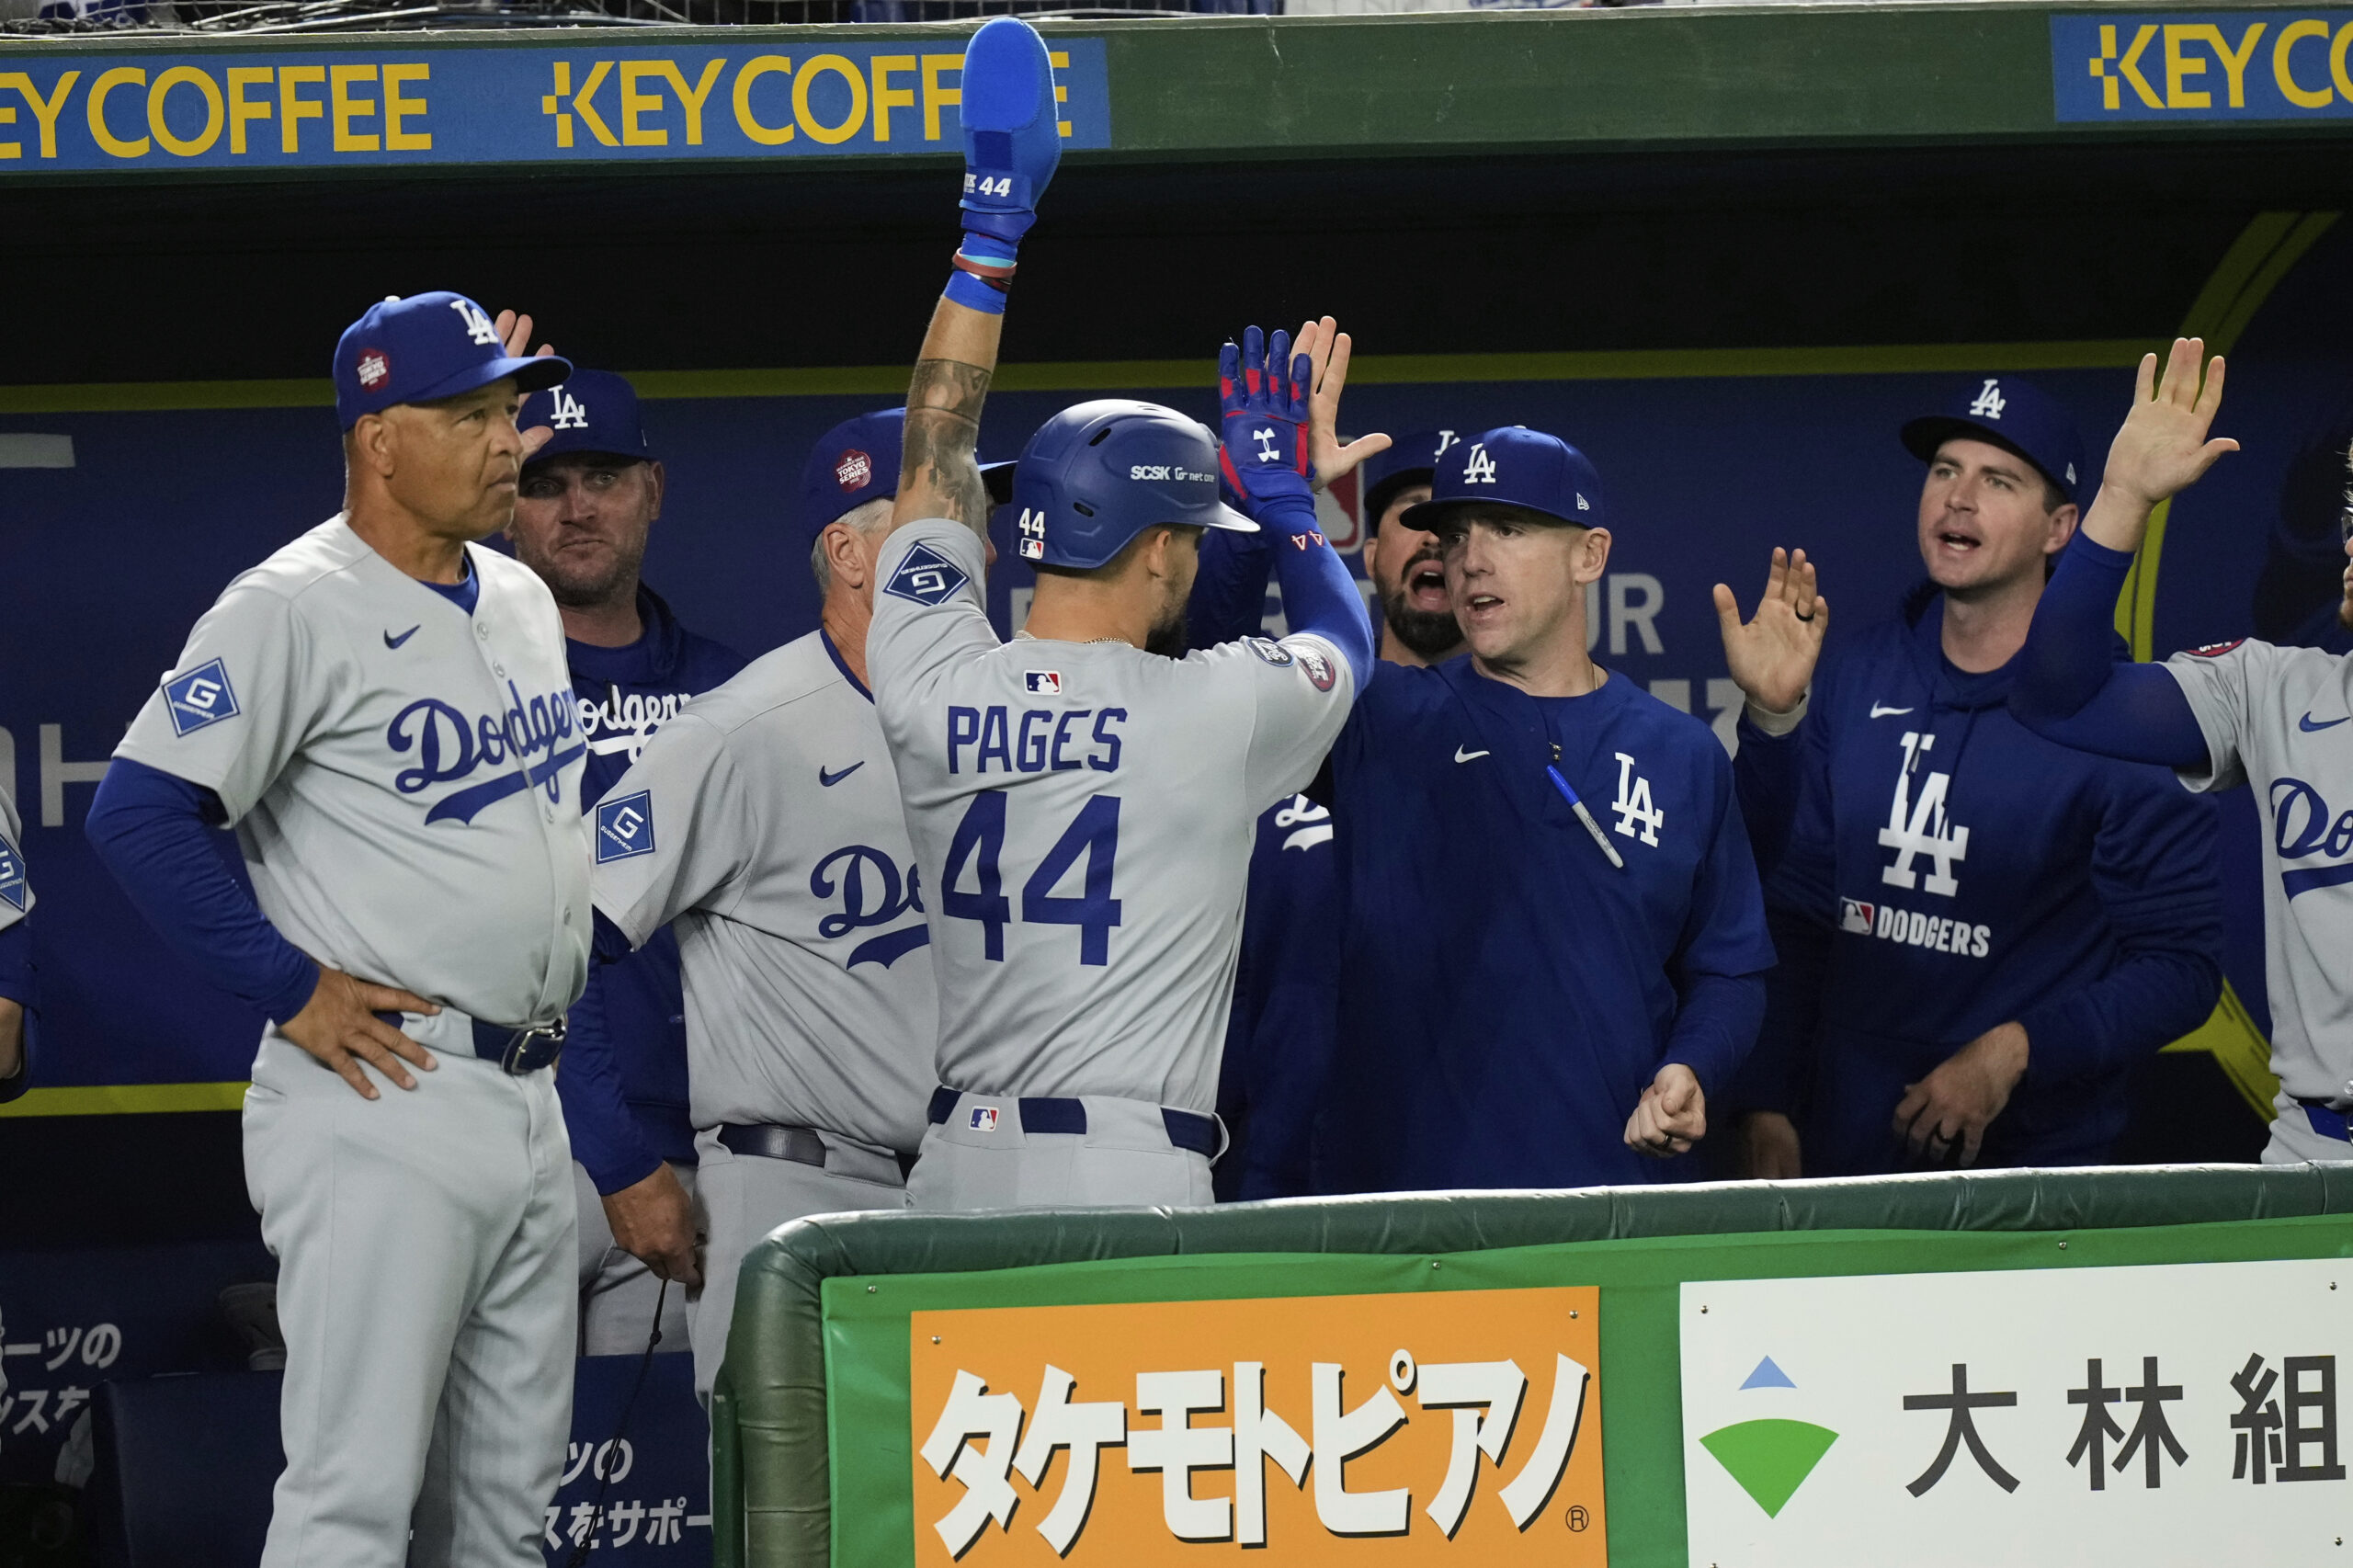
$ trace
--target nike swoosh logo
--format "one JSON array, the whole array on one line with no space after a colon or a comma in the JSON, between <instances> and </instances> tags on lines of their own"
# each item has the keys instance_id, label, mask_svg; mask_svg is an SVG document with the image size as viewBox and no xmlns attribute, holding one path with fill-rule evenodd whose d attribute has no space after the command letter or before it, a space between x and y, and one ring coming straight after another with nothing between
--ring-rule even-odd
<instances>
[{"instance_id":1,"label":"nike swoosh logo","mask_svg":"<svg viewBox=\"0 0 2353 1568\"><path fill-rule=\"evenodd\" d=\"M821 766L819 776L821 787L831 788L864 766L863 760L836 772L829 772Z\"/></svg>"},{"instance_id":2,"label":"nike swoosh logo","mask_svg":"<svg viewBox=\"0 0 2353 1568\"><path fill-rule=\"evenodd\" d=\"M1484 749L1473 752L1465 751L1459 744L1453 759L1458 765L1481 757L1489 756L1490 752Z\"/></svg>"},{"instance_id":3,"label":"nike swoosh logo","mask_svg":"<svg viewBox=\"0 0 2353 1568\"><path fill-rule=\"evenodd\" d=\"M1893 707L1881 705L1875 702L1870 712L1870 718L1874 719L1884 716L1908 714L1915 710L1912 706Z\"/></svg>"},{"instance_id":4,"label":"nike swoosh logo","mask_svg":"<svg viewBox=\"0 0 2353 1568\"><path fill-rule=\"evenodd\" d=\"M2299 728L2305 733L2314 733L2331 728L2347 722L2347 719L2339 719L2326 722L2315 722L2308 711L2299 719Z\"/></svg>"},{"instance_id":5,"label":"nike swoosh logo","mask_svg":"<svg viewBox=\"0 0 2353 1568\"><path fill-rule=\"evenodd\" d=\"M384 643L387 648L396 650L403 646L421 627L420 623L395 636L388 630L382 633Z\"/></svg>"}]
</instances>

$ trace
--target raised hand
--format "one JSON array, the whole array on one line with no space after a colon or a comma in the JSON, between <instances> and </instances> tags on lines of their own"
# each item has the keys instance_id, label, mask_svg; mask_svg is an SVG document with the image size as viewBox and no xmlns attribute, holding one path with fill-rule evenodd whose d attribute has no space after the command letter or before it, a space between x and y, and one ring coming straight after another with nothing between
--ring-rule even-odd
<instances>
[{"instance_id":1,"label":"raised hand","mask_svg":"<svg viewBox=\"0 0 2353 1568\"><path fill-rule=\"evenodd\" d=\"M2176 339L2160 379L2155 354L2145 355L2137 371L2133 405L2112 444L2104 472L2104 486L2119 489L2126 498L2150 507L2196 483L2222 456L2238 449L2238 443L2227 437L2209 438L2209 431L2219 408L2224 379L2224 360L2217 355L2207 365L2201 387L2200 372L2202 339Z\"/></svg>"},{"instance_id":2,"label":"raised hand","mask_svg":"<svg viewBox=\"0 0 2353 1568\"><path fill-rule=\"evenodd\" d=\"M1310 476L1314 489L1323 490L1392 444L1386 434L1370 434L1342 446L1338 435L1339 403L1346 383L1352 348L1350 335L1338 331L1335 319L1329 315L1303 324L1293 349L1308 356L1311 365L1309 441Z\"/></svg>"},{"instance_id":3,"label":"raised hand","mask_svg":"<svg viewBox=\"0 0 2353 1568\"><path fill-rule=\"evenodd\" d=\"M1310 497L1308 426L1313 364L1309 353L1293 354L1290 334L1278 329L1270 345L1256 325L1247 328L1240 346L1229 340L1220 353L1220 396L1222 438L1220 467L1229 484L1255 504L1284 496Z\"/></svg>"},{"instance_id":4,"label":"raised hand","mask_svg":"<svg viewBox=\"0 0 2353 1568\"><path fill-rule=\"evenodd\" d=\"M1793 553L1777 547L1756 616L1745 623L1741 620L1735 597L1727 585L1716 584L1713 595L1730 674L1751 704L1765 711L1784 714L1796 707L1811 681L1828 625L1827 601L1816 592L1816 571L1802 549Z\"/></svg>"},{"instance_id":5,"label":"raised hand","mask_svg":"<svg viewBox=\"0 0 2353 1568\"><path fill-rule=\"evenodd\" d=\"M530 316L509 310L501 310L494 320L494 328L509 358L538 358L553 356L552 345L543 343L533 352L529 347L534 324ZM554 435L551 426L534 426L521 430L524 445L523 458L526 461ZM521 410L529 402L529 394L524 394L517 403L517 424L521 425Z\"/></svg>"}]
</instances>

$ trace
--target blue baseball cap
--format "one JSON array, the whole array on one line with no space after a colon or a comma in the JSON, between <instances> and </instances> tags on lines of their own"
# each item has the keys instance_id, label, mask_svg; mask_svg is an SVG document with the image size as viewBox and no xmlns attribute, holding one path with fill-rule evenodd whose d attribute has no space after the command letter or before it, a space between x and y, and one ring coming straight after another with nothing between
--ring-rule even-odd
<instances>
[{"instance_id":1,"label":"blue baseball cap","mask_svg":"<svg viewBox=\"0 0 2353 1568\"><path fill-rule=\"evenodd\" d=\"M650 460L654 457L642 429L637 395L628 380L614 372L578 369L550 391L545 410L535 404L526 415L527 424L549 424L554 434L532 457L528 467L564 454L582 453L607 455L631 460Z\"/></svg>"},{"instance_id":2,"label":"blue baseball cap","mask_svg":"<svg viewBox=\"0 0 2353 1568\"><path fill-rule=\"evenodd\" d=\"M1902 443L1917 458L1930 462L1944 441L1959 437L1987 441L2022 457L2060 489L2068 500L2080 504L2086 472L2081 436L2073 415L2047 393L2022 378L1981 375L1955 392L1942 411L1908 421L1901 429Z\"/></svg>"},{"instance_id":3,"label":"blue baseball cap","mask_svg":"<svg viewBox=\"0 0 2353 1568\"><path fill-rule=\"evenodd\" d=\"M1416 484L1431 484L1438 460L1463 439L1461 430L1448 429L1418 432L1396 438L1389 449L1367 460L1360 471L1363 492L1363 518L1369 529L1378 530L1381 518L1400 493Z\"/></svg>"},{"instance_id":4,"label":"blue baseball cap","mask_svg":"<svg viewBox=\"0 0 2353 1568\"><path fill-rule=\"evenodd\" d=\"M854 416L827 431L813 446L802 470L801 523L812 539L836 519L866 502L896 496L902 467L904 407L901 406ZM1001 505L1011 495L1014 463L980 463L992 502Z\"/></svg>"},{"instance_id":5,"label":"blue baseball cap","mask_svg":"<svg viewBox=\"0 0 2353 1568\"><path fill-rule=\"evenodd\" d=\"M399 403L423 403L456 396L510 376L521 392L533 392L554 385L573 373L570 362L558 357L517 358L507 356L490 318L474 301L452 291L438 290L404 298L393 295L372 306L343 333L335 351L333 373L340 427L349 431L360 417Z\"/></svg>"},{"instance_id":6,"label":"blue baseball cap","mask_svg":"<svg viewBox=\"0 0 2353 1568\"><path fill-rule=\"evenodd\" d=\"M1516 426L1489 430L1465 442L1458 440L1437 457L1430 499L1408 509L1400 519L1405 527L1435 532L1450 511L1472 505L1516 506L1569 525L1590 528L1607 526L1598 472L1582 451L1555 437Z\"/></svg>"}]
</instances>

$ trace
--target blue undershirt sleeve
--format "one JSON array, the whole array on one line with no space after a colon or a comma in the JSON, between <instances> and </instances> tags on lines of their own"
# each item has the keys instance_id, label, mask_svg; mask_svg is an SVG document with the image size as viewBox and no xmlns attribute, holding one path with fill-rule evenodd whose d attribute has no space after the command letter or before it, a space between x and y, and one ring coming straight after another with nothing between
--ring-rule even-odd
<instances>
[{"instance_id":1,"label":"blue undershirt sleeve","mask_svg":"<svg viewBox=\"0 0 2353 1568\"><path fill-rule=\"evenodd\" d=\"M85 832L100 859L169 948L215 983L281 1025L306 1006L318 982L319 965L279 934L220 858L214 828L227 814L212 790L130 759L117 756L100 784L87 815Z\"/></svg>"},{"instance_id":2,"label":"blue undershirt sleeve","mask_svg":"<svg viewBox=\"0 0 2353 1568\"><path fill-rule=\"evenodd\" d=\"M1290 631L1315 635L1333 644L1351 667L1355 692L1362 694L1373 670L1374 652L1371 627L1364 602L1345 563L1317 530L1313 499L1303 495L1283 495L1254 503L1254 517L1274 538L1270 542ZM1291 548L1293 540L1308 539L1304 548Z\"/></svg>"},{"instance_id":3,"label":"blue undershirt sleeve","mask_svg":"<svg viewBox=\"0 0 2353 1568\"><path fill-rule=\"evenodd\" d=\"M15 1073L0 1079L0 1105L20 1097L31 1085L38 1011L29 919L18 919L0 932L0 996L18 1003L22 1008L20 1055Z\"/></svg>"},{"instance_id":4,"label":"blue undershirt sleeve","mask_svg":"<svg viewBox=\"0 0 2353 1568\"><path fill-rule=\"evenodd\" d=\"M1703 1094L1711 1097L1726 1091L1753 1048L1765 1007L1766 985L1762 974L1736 975L1689 974L1681 989L1680 1003L1662 1064L1677 1063L1689 1067L1700 1082Z\"/></svg>"},{"instance_id":5,"label":"blue undershirt sleeve","mask_svg":"<svg viewBox=\"0 0 2353 1568\"><path fill-rule=\"evenodd\" d=\"M2019 675L2008 704L2020 723L2052 740L2082 751L2200 772L2211 765L2207 740L2179 684L2159 665L2125 659L2112 625L2116 601L2133 560L2130 553L2109 549L2080 534L2067 548L2040 600L2019 660Z\"/></svg>"},{"instance_id":6,"label":"blue undershirt sleeve","mask_svg":"<svg viewBox=\"0 0 2353 1568\"><path fill-rule=\"evenodd\" d=\"M1252 535L1226 529L1205 530L1200 545L1199 569L1187 608L1188 649L1201 650L1264 631L1266 589L1273 563L1270 532L1264 530Z\"/></svg>"},{"instance_id":7,"label":"blue undershirt sleeve","mask_svg":"<svg viewBox=\"0 0 2353 1568\"><path fill-rule=\"evenodd\" d=\"M567 1015L566 1040L556 1084L570 1137L573 1155L586 1171L599 1196L608 1196L651 1176L663 1163L646 1142L627 1103L605 1016L602 962L592 963L585 992Z\"/></svg>"}]
</instances>

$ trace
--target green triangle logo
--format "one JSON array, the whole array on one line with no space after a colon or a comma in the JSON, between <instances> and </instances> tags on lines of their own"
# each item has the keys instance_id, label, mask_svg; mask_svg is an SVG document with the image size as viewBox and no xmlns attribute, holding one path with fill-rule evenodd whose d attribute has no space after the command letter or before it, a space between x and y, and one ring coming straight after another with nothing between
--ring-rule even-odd
<instances>
[{"instance_id":1,"label":"green triangle logo","mask_svg":"<svg viewBox=\"0 0 2353 1568\"><path fill-rule=\"evenodd\" d=\"M1754 1419L1723 1427L1699 1439L1739 1485L1771 1517L1777 1516L1839 1436L1817 1425L1787 1419Z\"/></svg>"}]
</instances>

